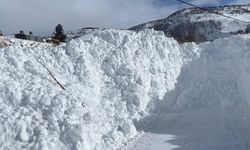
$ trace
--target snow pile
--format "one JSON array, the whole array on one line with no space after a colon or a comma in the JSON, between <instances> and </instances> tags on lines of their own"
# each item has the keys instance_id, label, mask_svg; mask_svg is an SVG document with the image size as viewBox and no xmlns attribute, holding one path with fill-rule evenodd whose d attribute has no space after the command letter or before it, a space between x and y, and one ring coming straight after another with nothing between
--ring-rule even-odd
<instances>
[{"instance_id":1,"label":"snow pile","mask_svg":"<svg viewBox=\"0 0 250 150\"><path fill-rule=\"evenodd\" d=\"M240 103L249 102L250 98L248 90L250 89L249 74L250 61L249 56L250 56L249 49L250 43L248 34L243 36L237 36L226 39L217 40L211 43L205 43L195 46L199 53L199 57L194 58L188 65L183 67L180 75L177 82L175 92L176 97L175 98L177 105L185 108L216 107L223 107L234 106ZM185 51L189 51L190 44L185 44L181 47L183 47Z\"/></svg>"},{"instance_id":2,"label":"snow pile","mask_svg":"<svg viewBox=\"0 0 250 150\"><path fill-rule=\"evenodd\" d=\"M41 150L50 149L79 149L83 150L98 149L117 149L129 139L134 137L136 133L132 120L146 115L145 108L152 109L153 105L148 105L149 101L155 101L163 98L164 94L169 91L174 89L174 85L179 74L182 63L180 48L176 41L165 37L163 33L150 30L142 32L136 33L129 31L123 31L107 30L87 35L63 45L55 47L49 44L43 44L21 40L11 39L12 46L0 48L0 58L1 62L0 67L1 80L0 85L0 120L1 124L0 129L0 149L37 149ZM36 58L43 63L66 89L64 90L55 82L48 72L36 59Z\"/></svg>"},{"instance_id":3,"label":"snow pile","mask_svg":"<svg viewBox=\"0 0 250 150\"><path fill-rule=\"evenodd\" d=\"M10 43L11 45L10 40L6 39L2 36L0 36L0 48L2 48L10 45Z\"/></svg>"},{"instance_id":4,"label":"snow pile","mask_svg":"<svg viewBox=\"0 0 250 150\"><path fill-rule=\"evenodd\" d=\"M189 109L205 107L233 106L241 102L249 102L249 58L250 36L238 36L198 45L191 43L180 45L173 39L165 37L164 33L151 30L147 30L137 33L129 31L105 30L92 33L71 41L65 45L55 47L51 45L13 39L8 39L11 46L0 48L0 72L1 76L0 85L0 149L30 149L45 150L49 149L76 150L107 150L118 149L137 134L132 120L139 119L156 109ZM65 91L55 82L48 72L36 59L42 62L65 88Z\"/></svg>"},{"instance_id":5,"label":"snow pile","mask_svg":"<svg viewBox=\"0 0 250 150\"><path fill-rule=\"evenodd\" d=\"M249 92L250 86L250 56L250 35L229 37L228 39L222 39L197 45L196 44L188 43L181 45L181 51L183 63L179 77L177 79L174 90L166 93L163 100L156 105L158 111L150 116L143 119L137 124L137 129L145 131L141 138L129 147L128 150L138 149L139 150L170 149L215 150L249 150L250 146L249 142L250 136L250 96Z\"/></svg>"}]
</instances>

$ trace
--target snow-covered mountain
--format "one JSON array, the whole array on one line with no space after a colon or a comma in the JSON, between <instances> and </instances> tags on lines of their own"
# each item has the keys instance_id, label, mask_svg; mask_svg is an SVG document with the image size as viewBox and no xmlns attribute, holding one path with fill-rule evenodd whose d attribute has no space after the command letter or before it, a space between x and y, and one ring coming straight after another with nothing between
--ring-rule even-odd
<instances>
[{"instance_id":1,"label":"snow-covered mountain","mask_svg":"<svg viewBox=\"0 0 250 150\"><path fill-rule=\"evenodd\" d=\"M189 8L178 11L174 13L167 18L149 22L147 23L141 24L131 28L130 29L135 31L142 30L146 28L154 28L155 30L162 31L169 37L174 37L177 41L182 42L197 42L210 41L216 39L233 35L245 33L248 24L250 24L250 4L248 5L239 5L229 6L211 7L205 8L207 11L197 8ZM238 20L231 19L217 14L223 14L223 15L238 19ZM241 19L243 21L237 21Z\"/></svg>"},{"instance_id":2,"label":"snow-covered mountain","mask_svg":"<svg viewBox=\"0 0 250 150\"><path fill-rule=\"evenodd\" d=\"M70 40L78 38L86 34L88 34L92 32L98 31L99 30L103 30L96 27L84 27L86 28L82 28L76 31L70 31L66 33L67 39L66 37L66 41L70 41Z\"/></svg>"},{"instance_id":3,"label":"snow-covered mountain","mask_svg":"<svg viewBox=\"0 0 250 150\"><path fill-rule=\"evenodd\" d=\"M147 30L136 32L124 30L103 30L90 33L58 46L45 43L41 43L4 37L0 37L0 149L22 150L106 150L129 149L128 143L133 143L140 130L147 132L143 141L136 145L130 149L149 150L162 149L171 150L177 147L182 149L205 150L249 150L250 122L250 97L249 93L250 85L249 74L250 62L250 35L240 35L199 44L191 43L180 44L172 38L166 37L164 33L152 30ZM65 91L59 84L65 87Z\"/></svg>"}]
</instances>

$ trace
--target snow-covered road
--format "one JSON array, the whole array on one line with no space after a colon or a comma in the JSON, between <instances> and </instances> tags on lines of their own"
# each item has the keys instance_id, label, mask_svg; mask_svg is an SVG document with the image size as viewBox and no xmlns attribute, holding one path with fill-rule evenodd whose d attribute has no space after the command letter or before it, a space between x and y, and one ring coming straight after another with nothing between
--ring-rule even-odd
<instances>
[{"instance_id":1,"label":"snow-covered road","mask_svg":"<svg viewBox=\"0 0 250 150\"><path fill-rule=\"evenodd\" d=\"M179 147L175 145L170 142L171 141L176 139L177 138L172 135L164 134L148 133L144 133L139 139L132 144L134 145L129 145L127 148L127 150L161 150L172 150L177 148Z\"/></svg>"},{"instance_id":2,"label":"snow-covered road","mask_svg":"<svg viewBox=\"0 0 250 150\"><path fill-rule=\"evenodd\" d=\"M145 122L141 123L138 128L141 128L146 132L131 145L127 147L127 150L248 150L247 144L234 135L232 131L227 128L227 124L226 115L224 111L220 109L198 109L177 113L167 113L152 119L145 124Z\"/></svg>"}]
</instances>

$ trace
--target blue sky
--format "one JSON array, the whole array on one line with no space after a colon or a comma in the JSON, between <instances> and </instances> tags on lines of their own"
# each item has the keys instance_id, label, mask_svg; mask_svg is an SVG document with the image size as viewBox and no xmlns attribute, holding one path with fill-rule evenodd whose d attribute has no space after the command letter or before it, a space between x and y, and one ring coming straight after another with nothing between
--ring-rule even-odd
<instances>
[{"instance_id":1,"label":"blue sky","mask_svg":"<svg viewBox=\"0 0 250 150\"><path fill-rule=\"evenodd\" d=\"M32 30L34 34L41 34L45 35L53 32L54 27L59 23L64 25L65 30L75 30L84 27L93 26L107 28L127 28L142 23L166 17L179 9L189 7L174 0L24 0L0 0L0 19L1 17L0 30L4 33L15 33L21 30L27 31ZM241 4L250 3L250 0L184 0L200 6L214 6L230 4Z\"/></svg>"}]
</instances>

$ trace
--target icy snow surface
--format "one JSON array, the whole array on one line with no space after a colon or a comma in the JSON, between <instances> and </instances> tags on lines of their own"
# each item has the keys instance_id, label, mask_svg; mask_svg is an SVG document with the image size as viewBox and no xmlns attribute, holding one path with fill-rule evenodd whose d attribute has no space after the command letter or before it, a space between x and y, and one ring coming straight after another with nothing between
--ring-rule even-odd
<instances>
[{"instance_id":1,"label":"icy snow surface","mask_svg":"<svg viewBox=\"0 0 250 150\"><path fill-rule=\"evenodd\" d=\"M0 51L0 124L0 149L6 149L17 150L21 149L48 150L100 150L125 149L176 149L184 150L188 148L194 150L203 149L234 150L232 149L245 150L249 146L250 130L249 108L250 98L249 90L250 82L250 35L232 37L198 45L191 43L180 45L173 39L165 37L163 32L148 30L138 32L110 30L104 30L89 34L56 47L49 44L6 38L1 42ZM56 78L66 89L65 91L55 82L48 72L35 58L39 59L52 73ZM136 128L146 133L135 139L138 134ZM126 147L126 143L134 143Z\"/></svg>"}]
</instances>

